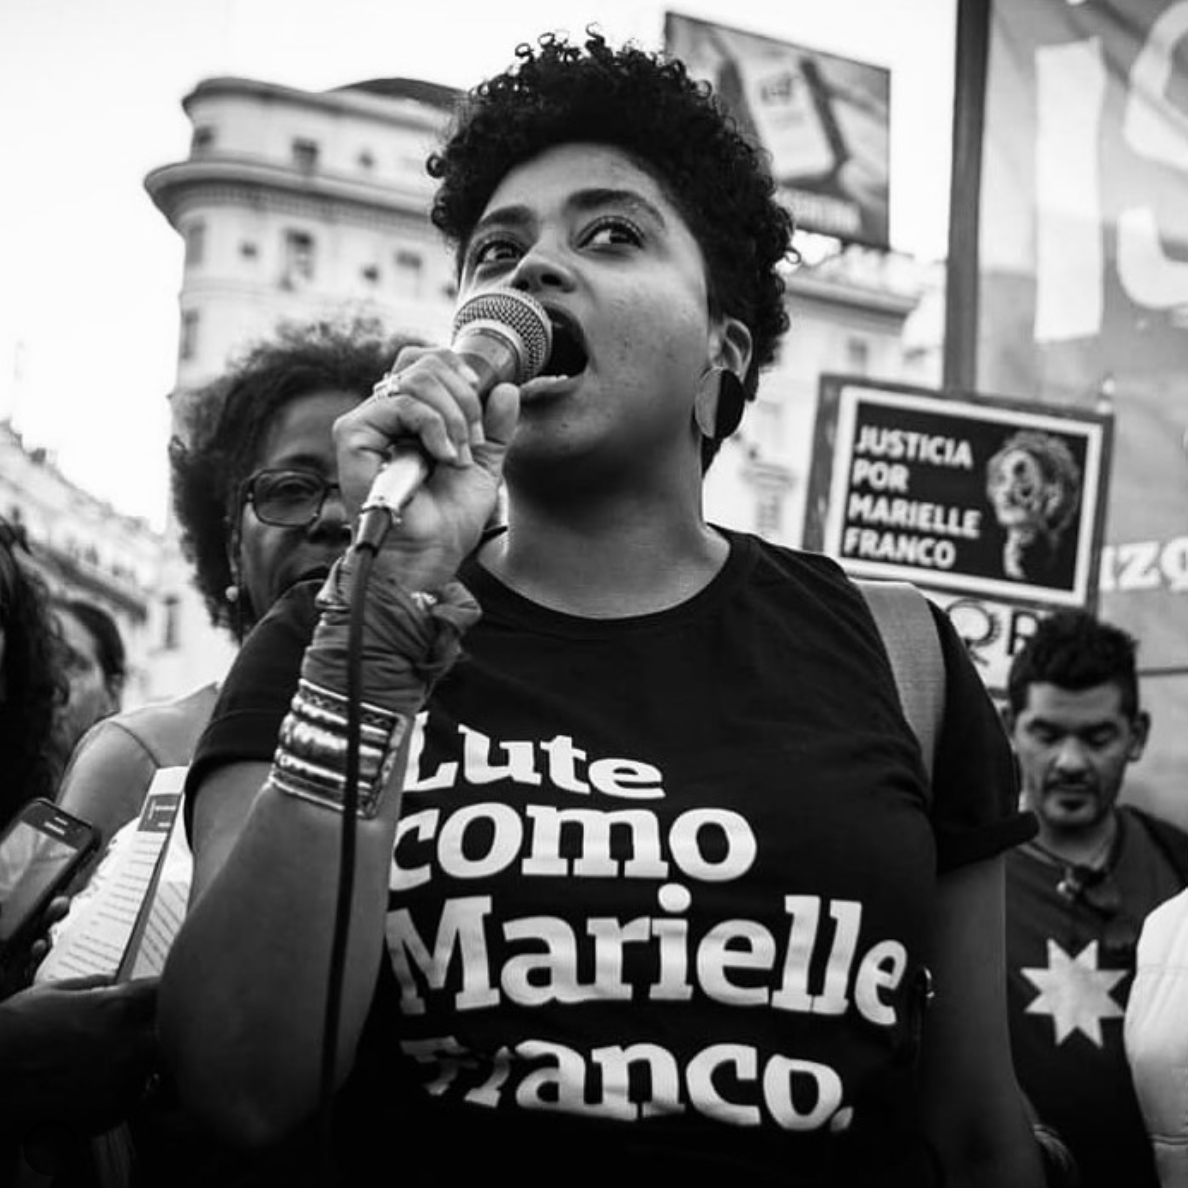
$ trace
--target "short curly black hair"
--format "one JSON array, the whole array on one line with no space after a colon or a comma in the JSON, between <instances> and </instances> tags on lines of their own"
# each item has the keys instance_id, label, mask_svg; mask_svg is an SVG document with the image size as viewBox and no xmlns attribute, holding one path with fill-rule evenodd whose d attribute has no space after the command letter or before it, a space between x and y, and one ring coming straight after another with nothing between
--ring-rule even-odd
<instances>
[{"instance_id":1,"label":"short curly black hair","mask_svg":"<svg viewBox=\"0 0 1188 1188\"><path fill-rule=\"evenodd\" d=\"M241 484L257 466L263 439L276 416L293 400L318 389L341 390L364 399L389 368L400 348L420 340L390 333L377 319L359 319L282 325L274 336L248 348L222 377L195 393L188 443L174 437L169 446L174 510L180 527L183 552L195 566L195 584L203 598L213 624L240 636L269 608L248 606L246 590L234 604L226 595L233 578L229 557L240 515L239 496Z\"/></svg>"},{"instance_id":2,"label":"short curly black hair","mask_svg":"<svg viewBox=\"0 0 1188 1188\"><path fill-rule=\"evenodd\" d=\"M507 172L557 144L583 142L609 145L625 152L653 175L685 219L707 261L711 314L729 314L747 324L753 337L753 359L743 382L746 399L754 398L760 370L774 362L779 339L789 326L780 263L793 257L791 215L779 202L766 157L745 137L720 105L709 83L691 79L681 61L646 52L631 43L615 51L596 30L588 29L583 47L551 33L539 38L539 47L518 46L517 65L477 86L462 102L442 148L428 158L428 173L439 182L431 219L460 255L494 191Z\"/></svg>"},{"instance_id":3,"label":"short curly black hair","mask_svg":"<svg viewBox=\"0 0 1188 1188\"><path fill-rule=\"evenodd\" d=\"M67 701L68 685L64 666L62 640L52 612L49 592L34 567L20 526L0 519L0 629L5 637L0 666L0 801L0 829L10 821L25 803L37 796L52 798L57 771L52 742L55 714Z\"/></svg>"},{"instance_id":4,"label":"short curly black hair","mask_svg":"<svg viewBox=\"0 0 1188 1188\"><path fill-rule=\"evenodd\" d=\"M1028 687L1035 683L1049 683L1074 692L1109 683L1115 684L1121 692L1120 708L1126 717L1133 718L1140 708L1136 658L1137 640L1123 629L1100 620L1086 610L1072 609L1054 612L1041 620L1034 633L1014 657L1008 675L1008 700L1013 713L1020 714L1027 707Z\"/></svg>"}]
</instances>

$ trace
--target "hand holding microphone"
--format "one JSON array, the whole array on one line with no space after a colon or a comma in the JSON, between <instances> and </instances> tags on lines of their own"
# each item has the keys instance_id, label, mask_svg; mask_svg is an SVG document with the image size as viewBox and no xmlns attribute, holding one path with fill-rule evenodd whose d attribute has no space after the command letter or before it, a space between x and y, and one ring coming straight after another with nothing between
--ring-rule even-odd
<instances>
[{"instance_id":1,"label":"hand holding microphone","mask_svg":"<svg viewBox=\"0 0 1188 1188\"><path fill-rule=\"evenodd\" d=\"M515 420L504 426L505 408L486 409L487 398L499 384L522 385L539 374L550 354L552 333L548 315L536 300L516 289L496 289L477 294L462 304L455 315L450 351L410 348L401 353L396 369L375 387L374 399L346 418L338 430L340 452L360 451L373 455L378 451L376 434L384 434L383 449L387 456L362 503L356 546L378 549L389 529L442 462L469 465L471 442L486 454L484 426L491 419L492 446L505 445ZM340 457L340 469L347 478L351 457Z\"/></svg>"}]
</instances>

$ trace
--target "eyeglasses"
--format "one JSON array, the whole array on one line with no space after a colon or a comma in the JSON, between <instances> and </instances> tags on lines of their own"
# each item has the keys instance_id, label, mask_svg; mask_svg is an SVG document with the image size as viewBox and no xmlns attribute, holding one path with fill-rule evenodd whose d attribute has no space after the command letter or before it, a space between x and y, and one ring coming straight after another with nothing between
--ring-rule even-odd
<instances>
[{"instance_id":1,"label":"eyeglasses","mask_svg":"<svg viewBox=\"0 0 1188 1188\"><path fill-rule=\"evenodd\" d=\"M263 523L275 526L292 527L307 527L318 519L329 494L340 491L339 484L328 481L315 472L295 469L269 469L260 471L246 479L241 487L241 500L253 506L256 517Z\"/></svg>"},{"instance_id":2,"label":"eyeglasses","mask_svg":"<svg viewBox=\"0 0 1188 1188\"><path fill-rule=\"evenodd\" d=\"M1140 928L1139 922L1129 915L1122 913L1123 903L1122 893L1111 871L1080 865L1070 865L1065 868L1063 876L1057 886L1057 892L1070 903L1082 903L1103 918L1101 940L1102 947L1120 953L1131 953L1137 945Z\"/></svg>"}]
</instances>

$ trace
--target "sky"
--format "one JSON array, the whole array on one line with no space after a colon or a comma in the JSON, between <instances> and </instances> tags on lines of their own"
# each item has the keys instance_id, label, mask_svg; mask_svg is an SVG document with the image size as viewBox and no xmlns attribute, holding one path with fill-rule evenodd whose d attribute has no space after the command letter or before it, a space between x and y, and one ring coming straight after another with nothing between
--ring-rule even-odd
<instances>
[{"instance_id":1,"label":"sky","mask_svg":"<svg viewBox=\"0 0 1188 1188\"><path fill-rule=\"evenodd\" d=\"M164 527L168 498L168 404L176 370L177 308L183 261L182 242L148 198L142 179L154 167L186 158L191 130L180 101L203 78L228 74L317 91L375 77L411 77L467 88L510 64L515 46L551 29L577 33L593 22L615 43L631 38L647 48L661 48L665 11L677 12L887 68L891 71L891 247L930 260L945 255L956 0L673 0L668 4L623 0L251 0L0 0L0 419L10 418L29 446L46 448L67 478L120 511Z\"/></svg>"}]
</instances>

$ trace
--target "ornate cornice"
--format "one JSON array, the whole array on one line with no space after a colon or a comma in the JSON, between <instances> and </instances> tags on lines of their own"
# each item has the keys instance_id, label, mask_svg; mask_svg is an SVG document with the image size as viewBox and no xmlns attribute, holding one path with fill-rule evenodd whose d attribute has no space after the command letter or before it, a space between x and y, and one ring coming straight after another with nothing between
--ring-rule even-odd
<instances>
[{"instance_id":1,"label":"ornate cornice","mask_svg":"<svg viewBox=\"0 0 1188 1188\"><path fill-rule=\"evenodd\" d=\"M206 99L222 96L282 103L311 110L340 114L344 112L396 126L431 131L439 130L449 115L444 96L451 88L440 88L410 80L405 94L390 84L386 92L380 89L379 79L327 91L306 91L274 83L231 76L218 76L203 80L182 100L182 107L191 116L192 108ZM443 98L430 102L424 100L432 90L440 90ZM392 85L399 80L387 80Z\"/></svg>"},{"instance_id":2,"label":"ornate cornice","mask_svg":"<svg viewBox=\"0 0 1188 1188\"><path fill-rule=\"evenodd\" d=\"M159 167L148 174L144 183L154 203L176 230L182 215L198 201L262 208L290 214L308 214L321 219L351 216L370 225L406 226L411 222L428 226L429 196L424 189L372 183L321 172L305 172L252 159L222 157L188 161Z\"/></svg>"}]
</instances>

